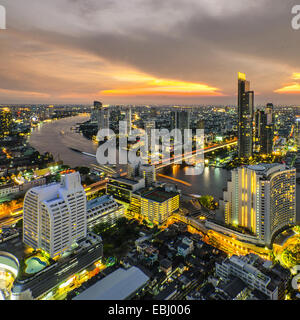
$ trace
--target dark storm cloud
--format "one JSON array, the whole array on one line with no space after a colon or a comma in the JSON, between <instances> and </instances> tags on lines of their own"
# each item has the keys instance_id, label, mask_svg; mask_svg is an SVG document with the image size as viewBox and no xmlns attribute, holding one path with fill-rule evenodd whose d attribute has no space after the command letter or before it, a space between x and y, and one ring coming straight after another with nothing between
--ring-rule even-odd
<instances>
[{"instance_id":1,"label":"dark storm cloud","mask_svg":"<svg viewBox=\"0 0 300 320\"><path fill-rule=\"evenodd\" d=\"M102 72L112 65L131 68L155 77L202 83L218 88L226 95L232 97L230 101L234 101L236 71L246 72L255 90L262 95L259 99L264 102L269 99L288 99L272 93L289 81L293 72L300 72L299 49L300 32L291 29L291 8L298 1L286 0L243 0L133 0L129 1L97 0L26 0L2 0L8 11L8 30L0 34L1 46L6 46L1 52L0 87L7 90L15 90L44 93L57 98L65 92L87 94L114 87L114 81L102 75L94 76L93 69L109 75L109 71Z\"/></svg>"}]
</instances>

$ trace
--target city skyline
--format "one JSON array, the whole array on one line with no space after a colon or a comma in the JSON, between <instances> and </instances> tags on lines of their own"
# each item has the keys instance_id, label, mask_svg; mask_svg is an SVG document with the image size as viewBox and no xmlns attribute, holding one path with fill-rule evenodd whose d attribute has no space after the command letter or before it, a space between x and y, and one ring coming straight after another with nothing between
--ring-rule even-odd
<instances>
[{"instance_id":1,"label":"city skyline","mask_svg":"<svg viewBox=\"0 0 300 320\"><path fill-rule=\"evenodd\" d=\"M235 0L223 2L219 0L211 1L175 1L166 1L162 4L156 1L144 1L138 3L134 0L120 3L116 1L72 1L68 0L43 3L33 0L27 2L2 0L1 4L7 9L7 29L0 32L0 37L3 44L0 56L2 63L0 71L0 95L2 103L82 103L89 104L94 100L100 100L108 104L120 103L137 104L236 104L236 90L233 84L237 72L245 72L255 85L256 103L264 105L269 102L276 104L298 104L300 93L300 67L297 55L299 47L298 32L291 27L293 1L253 1L249 4L241 4Z\"/></svg>"},{"instance_id":2,"label":"city skyline","mask_svg":"<svg viewBox=\"0 0 300 320\"><path fill-rule=\"evenodd\" d=\"M0 0L0 246L0 300L102 301L101 315L122 317L149 315L172 316L190 316L209 302L242 300L247 301L300 300L300 64L299 59L300 5L293 0L127 0L26 0Z\"/></svg>"}]
</instances>

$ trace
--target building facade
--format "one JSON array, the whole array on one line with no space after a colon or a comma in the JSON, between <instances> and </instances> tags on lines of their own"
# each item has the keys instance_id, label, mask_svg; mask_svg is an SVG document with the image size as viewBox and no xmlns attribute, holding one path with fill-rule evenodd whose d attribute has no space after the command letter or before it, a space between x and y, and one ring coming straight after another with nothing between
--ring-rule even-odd
<instances>
[{"instance_id":1,"label":"building facade","mask_svg":"<svg viewBox=\"0 0 300 320\"><path fill-rule=\"evenodd\" d=\"M255 236L260 243L269 245L277 232L286 227L295 225L296 219L296 170L281 164L259 164L261 165L248 166L236 169L232 171L232 177L224 194L221 204L225 214L225 223L231 225L245 229Z\"/></svg>"},{"instance_id":2,"label":"building facade","mask_svg":"<svg viewBox=\"0 0 300 320\"><path fill-rule=\"evenodd\" d=\"M115 201L112 196L104 195L104 196L91 200L87 202L87 227L90 229L96 225L102 223L107 223L112 225L120 218L124 216L124 207L120 204Z\"/></svg>"},{"instance_id":3,"label":"building facade","mask_svg":"<svg viewBox=\"0 0 300 320\"><path fill-rule=\"evenodd\" d=\"M263 293L266 298L272 300L278 300L283 298L286 285L286 281L289 276L287 270L283 270L280 272L275 268L267 267L266 261L253 254L250 254L246 256L231 256L230 258L226 258L222 263L216 263L216 275L222 279L228 280L232 277L237 277L247 284L249 288Z\"/></svg>"},{"instance_id":4,"label":"building facade","mask_svg":"<svg viewBox=\"0 0 300 320\"><path fill-rule=\"evenodd\" d=\"M256 151L261 154L268 155L272 154L273 150L274 127L273 104L268 104L265 110L257 110L255 114L255 139Z\"/></svg>"},{"instance_id":5,"label":"building facade","mask_svg":"<svg viewBox=\"0 0 300 320\"><path fill-rule=\"evenodd\" d=\"M174 192L168 192L163 188L156 188L141 195L140 199L141 211L141 215L150 222L154 224L160 225L167 221L168 217L175 211L179 209L179 194Z\"/></svg>"},{"instance_id":6,"label":"building facade","mask_svg":"<svg viewBox=\"0 0 300 320\"><path fill-rule=\"evenodd\" d=\"M61 176L61 183L57 183L33 188L27 192L24 200L23 215L23 242L31 247L35 249L41 249L49 253L52 258L60 255L71 247L73 243L86 237L87 224L86 219L86 207L87 203L85 191L81 184L80 174L77 172Z\"/></svg>"},{"instance_id":7,"label":"building facade","mask_svg":"<svg viewBox=\"0 0 300 320\"><path fill-rule=\"evenodd\" d=\"M238 154L239 158L247 158L252 157L253 153L253 132L254 124L253 126L254 108L254 92L250 90L250 82L246 80L246 75L239 72L238 79Z\"/></svg>"}]
</instances>

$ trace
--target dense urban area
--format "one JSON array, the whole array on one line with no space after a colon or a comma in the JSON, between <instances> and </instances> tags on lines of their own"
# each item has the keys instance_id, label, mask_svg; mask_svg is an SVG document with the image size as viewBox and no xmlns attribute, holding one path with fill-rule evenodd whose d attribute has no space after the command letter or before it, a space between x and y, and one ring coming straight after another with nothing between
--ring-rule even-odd
<instances>
[{"instance_id":1,"label":"dense urban area","mask_svg":"<svg viewBox=\"0 0 300 320\"><path fill-rule=\"evenodd\" d=\"M78 105L1 105L0 114L0 299L5 300L125 300L300 300L295 267L300 264L300 214L295 196L299 194L300 144L300 107L283 105L254 106L253 99L254 94L244 74L238 74L238 106L206 106L104 105L96 100L92 106ZM192 153L179 149L184 161L178 161L178 141L171 135L171 144L164 144L161 137L153 148L141 152L148 142L142 137L149 137L154 129L180 130L191 129L191 133L201 132L205 135L200 150L195 140L191 142ZM114 133L118 152L133 150L143 161L125 164L100 163L96 157L97 149L108 144L113 137L98 135L99 130L110 128ZM163 157L164 152L169 152L169 160ZM121 121L125 128L124 132L119 129ZM156 154L156 163L150 159ZM203 157L197 158L199 151Z\"/></svg>"}]
</instances>

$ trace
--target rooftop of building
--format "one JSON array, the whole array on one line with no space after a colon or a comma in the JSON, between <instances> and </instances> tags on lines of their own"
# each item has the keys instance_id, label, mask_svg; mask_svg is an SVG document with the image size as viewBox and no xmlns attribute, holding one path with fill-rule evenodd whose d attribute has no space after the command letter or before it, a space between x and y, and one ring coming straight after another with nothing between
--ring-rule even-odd
<instances>
[{"instance_id":1,"label":"rooftop of building","mask_svg":"<svg viewBox=\"0 0 300 320\"><path fill-rule=\"evenodd\" d=\"M221 283L219 286L219 288L225 292L229 297L231 299L233 299L237 297L247 286L242 280L236 277L235 277L226 283Z\"/></svg>"},{"instance_id":2,"label":"rooftop of building","mask_svg":"<svg viewBox=\"0 0 300 320\"><path fill-rule=\"evenodd\" d=\"M74 298L73 300L125 300L133 294L147 283L150 278L142 272L138 267L132 267L127 270L120 268L115 271L96 283L86 290Z\"/></svg>"},{"instance_id":3,"label":"rooftop of building","mask_svg":"<svg viewBox=\"0 0 300 320\"><path fill-rule=\"evenodd\" d=\"M169 192L165 191L165 189L161 187L159 187L154 189L146 191L143 193L141 193L141 196L146 199L157 202L162 203L178 195L179 195L179 193L173 192Z\"/></svg>"},{"instance_id":4,"label":"rooftop of building","mask_svg":"<svg viewBox=\"0 0 300 320\"><path fill-rule=\"evenodd\" d=\"M103 205L107 204L107 203L112 201L117 204L116 200L115 202L113 198L114 197L112 197L108 195L104 195L104 196L99 197L91 200L87 202L87 210L92 209L101 205Z\"/></svg>"},{"instance_id":5,"label":"rooftop of building","mask_svg":"<svg viewBox=\"0 0 300 320\"><path fill-rule=\"evenodd\" d=\"M122 177L114 177L116 178L111 178L109 179L109 183L116 182L118 182L130 185L131 186L133 186L139 183L140 183L141 180L144 180L142 178L138 179L130 179Z\"/></svg>"},{"instance_id":6,"label":"rooftop of building","mask_svg":"<svg viewBox=\"0 0 300 320\"><path fill-rule=\"evenodd\" d=\"M160 261L160 266L166 269L170 268L172 266L172 262L171 261L167 259L164 259Z\"/></svg>"},{"instance_id":7,"label":"rooftop of building","mask_svg":"<svg viewBox=\"0 0 300 320\"><path fill-rule=\"evenodd\" d=\"M278 171L282 171L290 168L286 166L286 165L278 163L259 163L261 164L253 165L249 165L245 167L251 170L256 171L256 173L265 177L267 177L271 174Z\"/></svg>"},{"instance_id":8,"label":"rooftop of building","mask_svg":"<svg viewBox=\"0 0 300 320\"><path fill-rule=\"evenodd\" d=\"M266 260L263 259L256 255L252 254L248 254L247 256L232 256L229 260L234 263L238 265L242 268L247 272L252 274L256 277L264 282L267 286L270 291L274 291L281 281L287 279L290 275L289 270L284 268L279 265L272 265L266 264Z\"/></svg>"}]
</instances>

